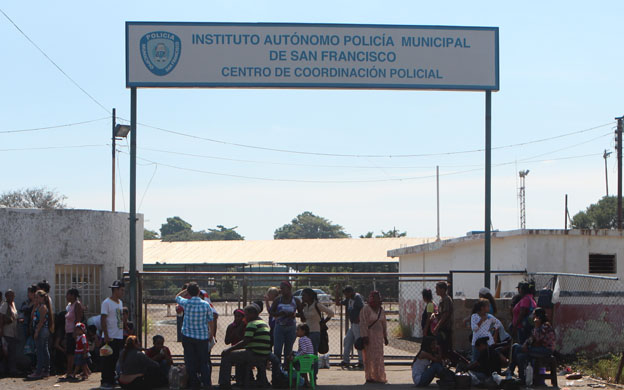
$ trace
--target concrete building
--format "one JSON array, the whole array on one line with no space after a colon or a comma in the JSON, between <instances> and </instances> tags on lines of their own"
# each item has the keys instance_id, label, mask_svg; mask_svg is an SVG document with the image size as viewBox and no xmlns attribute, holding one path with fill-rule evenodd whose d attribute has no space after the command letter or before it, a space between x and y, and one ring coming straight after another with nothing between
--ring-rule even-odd
<instances>
[{"instance_id":1,"label":"concrete building","mask_svg":"<svg viewBox=\"0 0 624 390\"><path fill-rule=\"evenodd\" d=\"M496 280L497 270L514 270L532 272L552 272L607 275L624 278L624 231L609 230L515 230L511 231L492 233L491 250L492 287ZM388 256L399 259L399 272L447 272L451 270L484 270L484 234L475 234L431 243L390 250ZM454 294L474 298L484 283L483 273L455 275L453 288ZM503 282L502 292L515 291L519 277L498 275Z\"/></svg>"},{"instance_id":2,"label":"concrete building","mask_svg":"<svg viewBox=\"0 0 624 390\"><path fill-rule=\"evenodd\" d=\"M112 281L119 278L123 272L128 270L129 248L129 214L102 211L66 209L62 210L12 209L0 208L0 262L2 270L0 274L0 290L4 291L9 288L15 289L17 306L26 298L26 290L31 284L45 279L49 281L56 312L60 311L65 305L65 294L68 289L74 287L80 291L88 315L99 313L101 301L110 294L109 286ZM137 233L137 269L142 270L143 216L138 214Z\"/></svg>"},{"instance_id":3,"label":"concrete building","mask_svg":"<svg viewBox=\"0 0 624 390\"><path fill-rule=\"evenodd\" d=\"M518 281L525 279L526 275L510 275L500 271L525 271L529 274L539 272L577 274L617 277L618 281L587 277L566 275L557 277L558 284L555 290L560 290L552 313L555 322L560 352L570 353L583 349L595 352L613 351L614 335L624 335L624 323L620 320L624 314L624 301L622 297L624 270L624 231L610 230L517 230L493 233L491 249L492 287L501 279L501 293L515 292ZM456 307L461 306L464 298L477 298L479 289L484 285L484 234L478 234L431 243L390 250L388 256L399 258L399 272L445 272L463 270L473 270L481 272L454 274L452 286ZM400 286L400 323L412 327L415 337L420 335L419 319L424 305L416 287ZM541 288L553 277L537 275L536 288ZM455 329L465 328L465 318L455 316ZM617 336L617 340L624 346L624 337Z\"/></svg>"}]
</instances>

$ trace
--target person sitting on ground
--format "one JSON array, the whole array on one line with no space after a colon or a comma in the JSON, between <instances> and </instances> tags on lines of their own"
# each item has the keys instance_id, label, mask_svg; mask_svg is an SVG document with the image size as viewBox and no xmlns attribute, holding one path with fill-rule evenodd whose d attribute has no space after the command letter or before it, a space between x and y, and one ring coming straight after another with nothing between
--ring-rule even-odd
<instances>
[{"instance_id":1,"label":"person sitting on ground","mask_svg":"<svg viewBox=\"0 0 624 390\"><path fill-rule=\"evenodd\" d=\"M165 338L161 335L156 335L152 337L153 342L153 346L146 351L146 356L155 361L159 364L160 370L160 377L159 384L163 385L163 386L168 384L168 377L170 368L173 366L173 361L171 353L168 347L164 346Z\"/></svg>"},{"instance_id":2,"label":"person sitting on ground","mask_svg":"<svg viewBox=\"0 0 624 390\"><path fill-rule=\"evenodd\" d=\"M432 291L429 289L423 289L422 294L423 301L425 302L425 308L424 308L421 320L421 325L423 332L423 337L431 335L431 330L437 323L434 315L437 311L437 307L433 301ZM433 321L431 320L433 316Z\"/></svg>"},{"instance_id":3,"label":"person sitting on ground","mask_svg":"<svg viewBox=\"0 0 624 390\"><path fill-rule=\"evenodd\" d=\"M478 351L478 359L470 363L467 368L473 376L478 379L479 384L484 384L491 377L493 372L501 372L501 367L507 364L508 360L493 347L489 345L489 337L479 337L475 342L475 346Z\"/></svg>"},{"instance_id":4,"label":"person sitting on ground","mask_svg":"<svg viewBox=\"0 0 624 390\"><path fill-rule=\"evenodd\" d=\"M414 384L418 387L427 387L432 382L435 377L439 377L444 368L442 359L435 336L424 336L422 341L420 350L413 360L412 369L412 377Z\"/></svg>"},{"instance_id":5,"label":"person sitting on ground","mask_svg":"<svg viewBox=\"0 0 624 390\"><path fill-rule=\"evenodd\" d=\"M79 322L75 324L74 338L75 337L75 346L73 361L74 368L73 373L73 378L75 378L80 370L82 370L82 374L81 376L83 380L87 379L91 372L88 366L89 361L88 342L86 336L86 328L85 324Z\"/></svg>"},{"instance_id":6,"label":"person sitting on ground","mask_svg":"<svg viewBox=\"0 0 624 390\"><path fill-rule=\"evenodd\" d=\"M279 360L275 355L271 353L269 327L263 320L258 317L258 309L256 305L248 305L244 310L247 323L243 340L223 350L221 355L222 359L219 374L219 389L231 389L231 367L235 364L243 364L243 368L242 373L246 374L252 365L258 364L262 367L267 359L271 360L274 379L280 375L280 368ZM238 383L245 383L244 378L237 378Z\"/></svg>"},{"instance_id":7,"label":"person sitting on ground","mask_svg":"<svg viewBox=\"0 0 624 390\"><path fill-rule=\"evenodd\" d=\"M136 336L130 335L126 340L123 350L120 355L121 374L119 378L119 383L123 389L138 390L149 390L158 385L157 381L159 377L158 368L158 363L148 357L140 351L140 347Z\"/></svg>"},{"instance_id":8,"label":"person sitting on ground","mask_svg":"<svg viewBox=\"0 0 624 390\"><path fill-rule=\"evenodd\" d=\"M556 339L555 332L547 317L546 312L543 308L536 308L534 312L534 328L531 336L522 345L518 344L514 344L512 351L512 362L507 373L508 378L512 375L516 366L518 367L519 377L522 382L525 382L525 368L530 358L543 357L548 357L554 353Z\"/></svg>"}]
</instances>

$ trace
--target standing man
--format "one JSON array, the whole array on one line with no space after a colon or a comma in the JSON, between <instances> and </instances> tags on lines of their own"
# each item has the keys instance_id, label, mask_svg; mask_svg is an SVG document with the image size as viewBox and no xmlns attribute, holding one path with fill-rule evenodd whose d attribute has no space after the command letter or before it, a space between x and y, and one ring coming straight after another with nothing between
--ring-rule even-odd
<instances>
[{"instance_id":1,"label":"standing man","mask_svg":"<svg viewBox=\"0 0 624 390\"><path fill-rule=\"evenodd\" d=\"M104 343L109 345L114 352L109 356L102 357L102 369L101 390L111 390L114 388L115 374L115 368L120 352L123 347L123 305L121 298L124 296L125 286L122 281L116 280L109 286L112 290L111 297L104 300L101 306L100 326L104 337Z\"/></svg>"},{"instance_id":2,"label":"standing man","mask_svg":"<svg viewBox=\"0 0 624 390\"><path fill-rule=\"evenodd\" d=\"M352 286L346 286L343 290L343 294L345 298L340 304L347 306L347 315L350 325L349 329L346 334L344 340L344 347L343 358L340 364L341 367L348 367L350 363L350 357L352 348L355 342L360 336L359 318L361 309L364 307L364 302L362 297L358 292L357 294ZM363 368L362 350L358 350L358 368Z\"/></svg>"},{"instance_id":3,"label":"standing man","mask_svg":"<svg viewBox=\"0 0 624 390\"><path fill-rule=\"evenodd\" d=\"M184 359L188 374L191 388L198 389L200 385L197 375L201 373L201 380L204 386L208 388L211 386L211 366L209 350L209 341L211 337L208 323L213 321L213 314L209 303L204 300L200 297L200 289L196 282L191 282L186 289L179 292L176 296L176 303L182 307L184 311L184 317L181 331L182 335L182 342L184 350ZM190 299L183 298L187 293L190 297Z\"/></svg>"},{"instance_id":4,"label":"standing man","mask_svg":"<svg viewBox=\"0 0 624 390\"><path fill-rule=\"evenodd\" d=\"M440 298L438 306L438 322L432 332L434 336L436 336L444 358L451 358L452 346L452 335L453 313L453 301L448 295L448 286L446 282L441 281L441 282L436 283L436 293Z\"/></svg>"}]
</instances>

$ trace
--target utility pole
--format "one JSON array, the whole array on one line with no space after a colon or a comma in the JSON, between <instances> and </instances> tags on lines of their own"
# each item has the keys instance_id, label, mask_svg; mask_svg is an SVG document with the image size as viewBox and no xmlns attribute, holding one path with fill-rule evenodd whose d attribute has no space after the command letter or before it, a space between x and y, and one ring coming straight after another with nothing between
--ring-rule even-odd
<instances>
[{"instance_id":1,"label":"utility pole","mask_svg":"<svg viewBox=\"0 0 624 390\"><path fill-rule=\"evenodd\" d=\"M618 170L618 187L617 210L617 228L622 230L622 217L623 219L622 210L622 136L624 124L624 116L615 118L617 120L616 141L617 160Z\"/></svg>"},{"instance_id":2,"label":"utility pole","mask_svg":"<svg viewBox=\"0 0 624 390\"><path fill-rule=\"evenodd\" d=\"M526 229L526 204L525 183L525 179L529 172L529 170L519 171L520 183L519 195L520 205L520 224L521 229Z\"/></svg>"},{"instance_id":3,"label":"utility pole","mask_svg":"<svg viewBox=\"0 0 624 390\"><path fill-rule=\"evenodd\" d=\"M115 173L116 153L116 137L115 133L116 121L116 110L114 107L112 110L112 212L115 212L115 194L116 190L115 183L116 185L115 177L116 171Z\"/></svg>"},{"instance_id":4,"label":"utility pole","mask_svg":"<svg viewBox=\"0 0 624 390\"><path fill-rule=\"evenodd\" d=\"M436 166L436 182L437 202L437 230L436 241L440 241L440 208L439 187L439 166Z\"/></svg>"},{"instance_id":5,"label":"utility pole","mask_svg":"<svg viewBox=\"0 0 624 390\"><path fill-rule=\"evenodd\" d=\"M611 152L607 152L607 150L605 148L603 156L605 164L605 176L606 190L606 194L607 198L609 196L608 179L607 160L607 158L613 153Z\"/></svg>"}]
</instances>

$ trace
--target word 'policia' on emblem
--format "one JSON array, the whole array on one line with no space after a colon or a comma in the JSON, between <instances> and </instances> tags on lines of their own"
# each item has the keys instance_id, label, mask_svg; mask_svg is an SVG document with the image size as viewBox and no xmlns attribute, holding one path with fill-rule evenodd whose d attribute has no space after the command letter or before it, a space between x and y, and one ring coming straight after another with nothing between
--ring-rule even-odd
<instances>
[{"instance_id":1,"label":"word 'policia' on emblem","mask_svg":"<svg viewBox=\"0 0 624 390\"><path fill-rule=\"evenodd\" d=\"M181 41L179 37L172 33L164 31L156 31L145 34L141 39L140 44L141 56L146 67L155 75L162 76L169 74L175 67L179 61L181 50Z\"/></svg>"}]
</instances>

